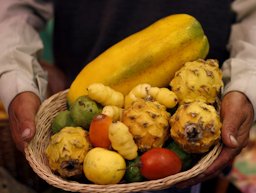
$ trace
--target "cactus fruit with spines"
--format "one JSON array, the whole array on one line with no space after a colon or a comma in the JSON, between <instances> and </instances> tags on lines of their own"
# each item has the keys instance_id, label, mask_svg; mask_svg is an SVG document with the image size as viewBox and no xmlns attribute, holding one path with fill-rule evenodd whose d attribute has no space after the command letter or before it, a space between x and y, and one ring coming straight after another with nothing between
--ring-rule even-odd
<instances>
[{"instance_id":1,"label":"cactus fruit with spines","mask_svg":"<svg viewBox=\"0 0 256 193\"><path fill-rule=\"evenodd\" d=\"M214 107L203 102L197 101L190 103L184 104L179 106L177 110L170 120L171 130L171 136L174 141L184 150L189 153L204 153L208 151L214 145L219 141L220 137L222 124L218 113Z\"/></svg>"},{"instance_id":2,"label":"cactus fruit with spines","mask_svg":"<svg viewBox=\"0 0 256 193\"><path fill-rule=\"evenodd\" d=\"M80 176L83 174L83 163L85 156L91 147L91 145L88 139L88 132L80 127L65 127L57 133L51 136L50 141L45 151L48 162L51 170L63 177L68 178Z\"/></svg>"},{"instance_id":3,"label":"cactus fruit with spines","mask_svg":"<svg viewBox=\"0 0 256 193\"><path fill-rule=\"evenodd\" d=\"M166 107L162 105L156 101L152 101L148 100L139 99L134 101L130 107L124 109L122 120L123 123L128 126L129 130L132 134L137 145L139 150L142 152L146 151L154 147L162 147L165 142L169 136L169 125L168 121L171 115L166 111Z\"/></svg>"},{"instance_id":4,"label":"cactus fruit with spines","mask_svg":"<svg viewBox=\"0 0 256 193\"><path fill-rule=\"evenodd\" d=\"M201 101L209 104L213 104L216 100L216 98L221 91L222 86L223 88L222 73L218 64L217 60L210 59L204 60L200 59L192 62L187 62L180 70L175 73L175 77L171 80L170 85L173 91L178 97L180 104L196 101Z\"/></svg>"}]
</instances>

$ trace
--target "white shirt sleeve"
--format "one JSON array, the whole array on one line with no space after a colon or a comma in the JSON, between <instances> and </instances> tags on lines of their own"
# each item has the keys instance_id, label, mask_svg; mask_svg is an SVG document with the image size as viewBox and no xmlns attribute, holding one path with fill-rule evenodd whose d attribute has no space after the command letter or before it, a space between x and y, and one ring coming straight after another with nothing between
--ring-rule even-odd
<instances>
[{"instance_id":1,"label":"white shirt sleeve","mask_svg":"<svg viewBox=\"0 0 256 193\"><path fill-rule=\"evenodd\" d=\"M0 67L0 99L3 103L6 109L8 109L8 107L13 98L18 94L25 91L30 91L38 95L43 100L46 95L47 85L47 74L41 67L37 60L37 54L43 48L38 30L42 29L47 21L52 15L52 4L41 1L25 0L0 0Z\"/></svg>"},{"instance_id":2,"label":"white shirt sleeve","mask_svg":"<svg viewBox=\"0 0 256 193\"><path fill-rule=\"evenodd\" d=\"M256 0L236 0L232 5L233 10L237 13L237 22L232 27L230 39L228 47L231 55L230 59L224 62L222 69L223 71L223 79L225 84L224 93L225 94L231 91L239 91L245 94L251 102L254 108L254 115L255 113L254 121L256 118L256 55Z\"/></svg>"}]
</instances>

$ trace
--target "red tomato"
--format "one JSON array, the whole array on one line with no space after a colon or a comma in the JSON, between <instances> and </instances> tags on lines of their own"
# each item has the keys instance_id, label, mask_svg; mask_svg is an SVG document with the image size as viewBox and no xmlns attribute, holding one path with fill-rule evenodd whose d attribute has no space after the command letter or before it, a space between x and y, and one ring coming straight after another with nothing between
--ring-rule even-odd
<instances>
[{"instance_id":1,"label":"red tomato","mask_svg":"<svg viewBox=\"0 0 256 193\"><path fill-rule=\"evenodd\" d=\"M140 170L142 175L146 178L150 180L158 179L166 177L177 173L181 171L182 167L182 163L180 159L177 155L177 154L170 150L165 148L154 148L144 153L140 158L141 164Z\"/></svg>"},{"instance_id":2,"label":"red tomato","mask_svg":"<svg viewBox=\"0 0 256 193\"><path fill-rule=\"evenodd\" d=\"M111 146L111 142L108 136L108 129L110 125L112 122L112 118L107 116L103 114L99 114L94 117L90 125L89 132L89 137L90 141L94 147L98 147L107 148L107 149Z\"/></svg>"}]
</instances>

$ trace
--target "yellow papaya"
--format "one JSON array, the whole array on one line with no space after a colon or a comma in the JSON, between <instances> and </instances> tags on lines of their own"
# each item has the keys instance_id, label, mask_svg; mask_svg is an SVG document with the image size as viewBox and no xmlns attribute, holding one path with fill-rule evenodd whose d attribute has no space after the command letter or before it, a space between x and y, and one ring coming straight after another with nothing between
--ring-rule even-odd
<instances>
[{"instance_id":1,"label":"yellow papaya","mask_svg":"<svg viewBox=\"0 0 256 193\"><path fill-rule=\"evenodd\" d=\"M166 87L174 76L175 72L182 67L185 62L192 61L201 58L205 58L209 50L209 45L208 40L198 20L192 16L187 14L174 14L161 19L142 30L129 36L111 47L97 57L83 68L72 83L67 96L68 101L71 105L80 95L86 95L88 86L93 83L102 83L126 95L132 88L141 83L147 83L152 86L161 87Z\"/></svg>"}]
</instances>

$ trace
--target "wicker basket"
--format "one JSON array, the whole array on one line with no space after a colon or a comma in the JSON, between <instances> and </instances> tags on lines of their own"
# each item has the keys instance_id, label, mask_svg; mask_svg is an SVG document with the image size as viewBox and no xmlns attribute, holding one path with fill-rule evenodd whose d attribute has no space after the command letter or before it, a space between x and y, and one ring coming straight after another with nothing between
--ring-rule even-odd
<instances>
[{"instance_id":1,"label":"wicker basket","mask_svg":"<svg viewBox=\"0 0 256 193\"><path fill-rule=\"evenodd\" d=\"M162 179L140 182L132 183L128 183L108 185L84 184L73 181L69 181L62 178L52 173L52 172L48 166L44 151L49 141L51 133L50 127L51 121L56 114L60 111L66 109L66 98L67 90L55 94L48 99L44 101L39 110L36 119L36 123L37 131L35 136L28 146L25 150L26 157L29 163L35 172L43 179L49 184L67 191L78 192L90 193L99 192L112 192L110 193L119 192L136 192L144 190L155 190L164 189L172 186L177 183L191 178L201 173L209 167L219 154L223 146L219 143L205 156L194 166L190 169L186 171L170 176L166 177Z\"/></svg>"}]
</instances>

